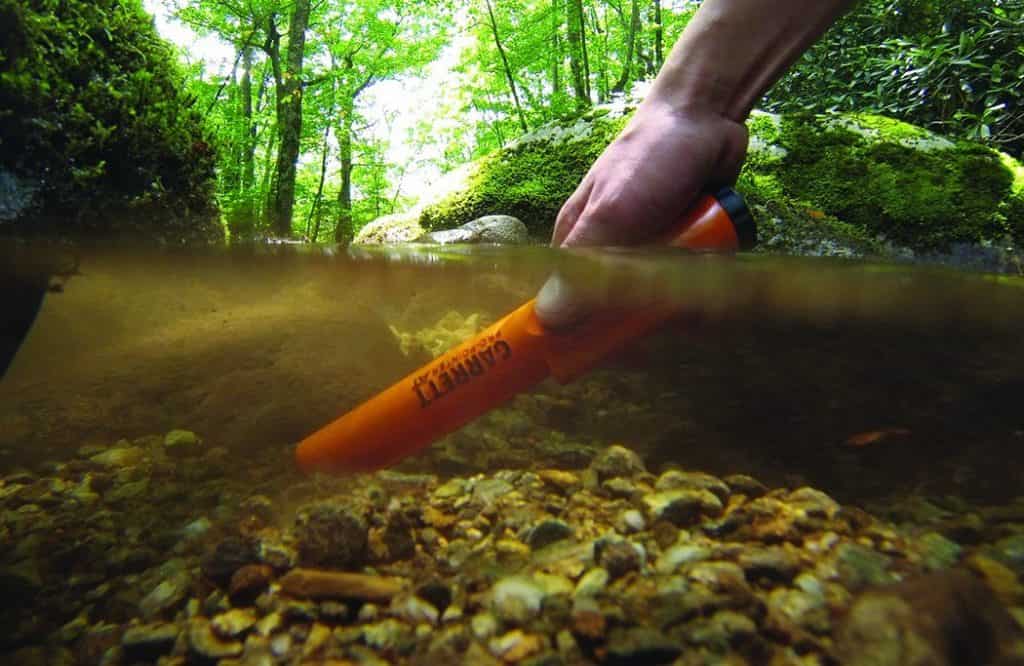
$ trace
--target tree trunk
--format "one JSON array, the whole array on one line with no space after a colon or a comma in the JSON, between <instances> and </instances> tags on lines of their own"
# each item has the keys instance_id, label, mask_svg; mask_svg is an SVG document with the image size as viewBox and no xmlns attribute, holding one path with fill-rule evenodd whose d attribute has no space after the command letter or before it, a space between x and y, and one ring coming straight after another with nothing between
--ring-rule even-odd
<instances>
[{"instance_id":1,"label":"tree trunk","mask_svg":"<svg viewBox=\"0 0 1024 666\"><path fill-rule=\"evenodd\" d=\"M330 152L329 143L329 138L330 126L328 125L324 128L321 168L318 187L314 200L310 208L305 227L306 231L306 236L309 241L315 243L319 234L321 219L318 210L321 204L323 195ZM315 219L314 227L310 235L310 222Z\"/></svg>"},{"instance_id":2,"label":"tree trunk","mask_svg":"<svg viewBox=\"0 0 1024 666\"><path fill-rule=\"evenodd\" d=\"M563 18L562 13L562 4L563 0L552 0L552 26L551 30L552 38L551 46L552 80L552 103L557 104L562 92L561 74L562 66L562 44L560 35Z\"/></svg>"},{"instance_id":3,"label":"tree trunk","mask_svg":"<svg viewBox=\"0 0 1024 666\"><path fill-rule=\"evenodd\" d=\"M581 110L588 108L591 104L589 85L589 66L587 62L585 44L582 0L567 0L567 40L569 44L569 57L577 108Z\"/></svg>"},{"instance_id":4,"label":"tree trunk","mask_svg":"<svg viewBox=\"0 0 1024 666\"><path fill-rule=\"evenodd\" d=\"M603 28L595 6L591 5L589 8L590 20L593 26L593 32L597 37L599 49L596 65L597 93L597 99L599 104L607 102L609 98L608 71L608 40L607 19Z\"/></svg>"},{"instance_id":5,"label":"tree trunk","mask_svg":"<svg viewBox=\"0 0 1024 666\"><path fill-rule=\"evenodd\" d=\"M663 51L663 37L662 12L660 0L652 0L653 19L655 40L654 59L654 75L659 71L664 62Z\"/></svg>"},{"instance_id":6,"label":"tree trunk","mask_svg":"<svg viewBox=\"0 0 1024 666\"><path fill-rule=\"evenodd\" d=\"M493 36L502 61L504 70L520 123L522 129L524 133L528 131L528 127L524 113L521 107L516 86L508 60L503 46L500 40L498 29L490 0L485 0Z\"/></svg>"},{"instance_id":7,"label":"tree trunk","mask_svg":"<svg viewBox=\"0 0 1024 666\"><path fill-rule=\"evenodd\" d=\"M254 184L255 174L255 151L256 129L253 118L252 83L251 75L253 55L251 47L245 47L243 59L243 71L239 89L243 127L243 133L240 176L238 191L243 194L250 190Z\"/></svg>"},{"instance_id":8,"label":"tree trunk","mask_svg":"<svg viewBox=\"0 0 1024 666\"><path fill-rule=\"evenodd\" d=\"M291 221L294 203L297 159L299 155L302 121L302 72L306 30L308 25L310 9L310 0L295 0L295 7L290 21L286 68L278 93L277 113L280 142L277 160L274 204L271 210L271 228L278 237L285 238L291 236Z\"/></svg>"},{"instance_id":9,"label":"tree trunk","mask_svg":"<svg viewBox=\"0 0 1024 666\"><path fill-rule=\"evenodd\" d=\"M351 100L342 100L339 127L337 131L337 138L339 146L339 158L341 165L341 185L338 195L338 217L335 228L334 239L336 243L345 243L353 237L352 192L352 172L353 168L352 149L352 135L354 104Z\"/></svg>"},{"instance_id":10,"label":"tree trunk","mask_svg":"<svg viewBox=\"0 0 1024 666\"><path fill-rule=\"evenodd\" d=\"M621 75L612 88L612 93L624 93L632 78L632 64L634 55L636 36L640 26L640 17L638 0L631 0L631 11L630 22L627 29L626 42L626 54Z\"/></svg>"}]
</instances>

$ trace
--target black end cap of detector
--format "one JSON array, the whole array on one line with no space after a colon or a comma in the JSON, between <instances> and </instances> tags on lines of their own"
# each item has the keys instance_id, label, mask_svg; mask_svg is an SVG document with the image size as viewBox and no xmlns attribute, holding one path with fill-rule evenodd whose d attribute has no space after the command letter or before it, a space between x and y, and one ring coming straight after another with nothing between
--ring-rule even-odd
<instances>
[{"instance_id":1,"label":"black end cap of detector","mask_svg":"<svg viewBox=\"0 0 1024 666\"><path fill-rule=\"evenodd\" d=\"M757 241L756 225L750 212L741 195L732 188L727 187L718 191L715 196L732 221L737 235L740 250L750 250L756 245Z\"/></svg>"}]
</instances>

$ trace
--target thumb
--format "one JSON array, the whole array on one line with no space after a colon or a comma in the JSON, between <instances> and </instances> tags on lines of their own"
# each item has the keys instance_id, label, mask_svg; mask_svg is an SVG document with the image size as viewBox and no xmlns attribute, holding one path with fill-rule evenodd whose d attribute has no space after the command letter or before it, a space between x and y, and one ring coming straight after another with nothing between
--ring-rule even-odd
<instances>
[{"instance_id":1,"label":"thumb","mask_svg":"<svg viewBox=\"0 0 1024 666\"><path fill-rule=\"evenodd\" d=\"M538 293L535 304L535 311L540 321L545 327L557 330L571 327L586 318L588 311L587 305L581 295L562 274L556 271L547 280Z\"/></svg>"}]
</instances>

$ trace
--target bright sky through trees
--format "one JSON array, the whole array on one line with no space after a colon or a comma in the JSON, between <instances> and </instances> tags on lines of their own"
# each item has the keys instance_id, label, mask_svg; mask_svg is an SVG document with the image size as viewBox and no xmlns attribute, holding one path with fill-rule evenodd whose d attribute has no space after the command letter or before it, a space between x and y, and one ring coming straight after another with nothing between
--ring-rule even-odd
<instances>
[{"instance_id":1,"label":"bright sky through trees","mask_svg":"<svg viewBox=\"0 0 1024 666\"><path fill-rule=\"evenodd\" d=\"M430 146L425 154L423 146L416 150L410 145L410 134L418 120L428 119L440 123L444 120L435 116L441 109L438 104L437 91L455 87L456 74L452 70L461 52L472 38L460 32L424 76L408 76L378 82L366 91L360 106L367 117L391 119L388 123L379 122L370 127L368 135L387 143L386 159L393 164L404 165L407 169L402 179L401 191L404 196L419 197L442 175L436 164L440 158L441 146ZM230 75L236 53L232 46L215 35L201 36L173 16L173 8L168 0L144 0L145 9L154 15L159 33L181 49L187 63L202 62L208 79ZM304 155L306 160L316 160L316 155Z\"/></svg>"}]
</instances>

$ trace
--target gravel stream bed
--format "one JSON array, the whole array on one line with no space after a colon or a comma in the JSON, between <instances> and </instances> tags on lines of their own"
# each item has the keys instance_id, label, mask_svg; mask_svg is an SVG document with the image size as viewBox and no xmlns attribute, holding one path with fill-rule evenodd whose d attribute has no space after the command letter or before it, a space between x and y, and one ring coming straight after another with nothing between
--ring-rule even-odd
<instances>
[{"instance_id":1,"label":"gravel stream bed","mask_svg":"<svg viewBox=\"0 0 1024 666\"><path fill-rule=\"evenodd\" d=\"M0 579L2 583L0 661L6 664L445 664L930 664L1024 664L1024 499L993 507L914 496L873 512L845 505L812 487L769 488L747 475L716 477L696 470L671 469L652 475L637 454L621 445L606 448L581 469L506 470L455 478L392 472L343 479L304 479L285 469L279 454L238 463L190 432L179 430L106 447L87 447L43 472L19 472L0 477Z\"/></svg>"}]
</instances>

